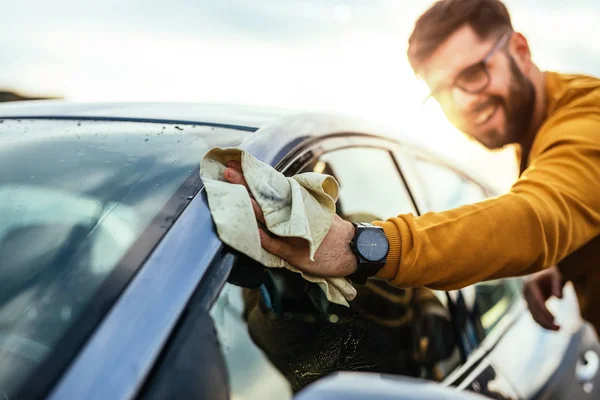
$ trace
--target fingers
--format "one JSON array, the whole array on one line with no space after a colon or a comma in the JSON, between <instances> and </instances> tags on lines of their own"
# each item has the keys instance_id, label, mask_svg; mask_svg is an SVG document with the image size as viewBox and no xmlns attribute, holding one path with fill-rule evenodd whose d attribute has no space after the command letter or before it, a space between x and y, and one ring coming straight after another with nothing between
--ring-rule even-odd
<instances>
[{"instance_id":1,"label":"fingers","mask_svg":"<svg viewBox=\"0 0 600 400\"><path fill-rule=\"evenodd\" d=\"M552 272L552 291L553 295L562 300L563 284L562 277L560 273L556 267L553 268L555 268Z\"/></svg>"},{"instance_id":2,"label":"fingers","mask_svg":"<svg viewBox=\"0 0 600 400\"><path fill-rule=\"evenodd\" d=\"M252 207L257 220L261 223L266 225L264 215L261 209L254 198L249 199L251 200Z\"/></svg>"},{"instance_id":3,"label":"fingers","mask_svg":"<svg viewBox=\"0 0 600 400\"><path fill-rule=\"evenodd\" d=\"M531 282L527 284L524 292L527 303L533 318L541 326L550 330L558 330L559 326L554 323L554 317L545 304L545 299L535 282Z\"/></svg>"},{"instance_id":4,"label":"fingers","mask_svg":"<svg viewBox=\"0 0 600 400\"><path fill-rule=\"evenodd\" d=\"M249 189L246 181L243 174L235 169L231 167L229 167L225 169L224 173L224 177L227 182L234 184L238 184L242 185L246 187L246 189Z\"/></svg>"},{"instance_id":5,"label":"fingers","mask_svg":"<svg viewBox=\"0 0 600 400\"><path fill-rule=\"evenodd\" d=\"M243 171L240 163L236 161L231 161L227 162L227 167L232 168L238 172L241 173L243 173Z\"/></svg>"},{"instance_id":6,"label":"fingers","mask_svg":"<svg viewBox=\"0 0 600 400\"><path fill-rule=\"evenodd\" d=\"M553 295L560 299L562 299L562 290L563 286L562 284L562 280L560 276L553 276L552 283L552 291Z\"/></svg>"},{"instance_id":7,"label":"fingers","mask_svg":"<svg viewBox=\"0 0 600 400\"><path fill-rule=\"evenodd\" d=\"M268 252L284 259L292 264L294 264L292 259L294 254L294 250L292 246L284 241L280 239L271 237L265 232L261 229L259 229L259 233L262 247Z\"/></svg>"}]
</instances>

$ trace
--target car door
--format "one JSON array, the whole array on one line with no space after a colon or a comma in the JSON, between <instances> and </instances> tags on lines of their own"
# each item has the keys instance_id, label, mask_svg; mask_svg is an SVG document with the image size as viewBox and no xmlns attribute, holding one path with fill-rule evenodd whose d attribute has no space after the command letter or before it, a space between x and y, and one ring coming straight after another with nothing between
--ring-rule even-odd
<instances>
[{"instance_id":1,"label":"car door","mask_svg":"<svg viewBox=\"0 0 600 400\"><path fill-rule=\"evenodd\" d=\"M518 398L517 394L510 382L494 364L485 356L487 346L500 335L503 328L497 326L504 319L516 318L509 312L520 297L520 279L505 279L479 283L460 290L448 292L449 302L457 328L460 332L463 361L463 366L451 374L445 383L464 389L475 391L493 398L506 399ZM405 174L416 201L423 212L430 212L442 211L484 200L494 194L491 190L483 186L457 170L421 151L404 147L397 154L398 158L404 160Z\"/></svg>"},{"instance_id":2,"label":"car door","mask_svg":"<svg viewBox=\"0 0 600 400\"><path fill-rule=\"evenodd\" d=\"M260 332L251 326L250 304L253 296L269 296L265 269L245 257L235 254L233 264L213 266L211 270L214 274L206 288L201 284L198 291L213 297L210 301L206 301L208 313L216 331L222 359L210 354L212 367L206 371L226 370L228 388L219 392L229 397L239 399L281 399L292 398L295 389L274 359L272 352L260 345ZM413 199L407 189L392 152L397 144L391 141L363 136L342 137L338 136L315 141L293 152L277 167L289 176L302 171L312 171L332 173L340 182L340 211L351 219L368 221L402 213L417 212ZM360 345L362 339L356 332L365 327L348 324L344 314L344 307L327 308L324 315L318 311L306 317L301 324L294 325L294 330L302 330L305 325L313 323L315 318L326 318L329 323L322 325L323 331L333 332L333 336L325 336L325 345L322 352L315 353L319 360L317 364L299 364L300 374L309 378L304 384L316 379L311 378L322 364L329 362L332 347L347 352L343 361L346 370L378 370L371 368L371 352L360 353L368 358L367 363L347 351ZM399 301L396 314L381 317L394 324L407 322L403 301L409 297L397 292L387 292L392 301ZM280 314L271 313L259 323L266 326L274 321L284 323L294 320L298 314L284 308ZM375 344L382 357L397 344L403 346L409 342L397 337L389 337ZM349 325L350 337L343 340L337 348L336 340L341 339L336 330L342 330ZM173 364L166 363L157 367L156 376L170 373ZM151 394L161 393L153 383L144 393ZM314 348L312 336L306 343L305 353ZM167 386L172 380L167 375L158 380ZM162 359L179 359L167 352ZM213 343L207 332L202 340ZM177 338L177 332L171 347L177 348ZM419 376L420 370L411 370L412 376ZM215 382L222 382L221 374L217 373ZM281 343L275 335L270 336L273 342ZM406 360L399 356L398 363L402 363ZM286 345L294 346L290 341L284 341ZM203 315L199 314L197 318L202 319Z\"/></svg>"}]
</instances>

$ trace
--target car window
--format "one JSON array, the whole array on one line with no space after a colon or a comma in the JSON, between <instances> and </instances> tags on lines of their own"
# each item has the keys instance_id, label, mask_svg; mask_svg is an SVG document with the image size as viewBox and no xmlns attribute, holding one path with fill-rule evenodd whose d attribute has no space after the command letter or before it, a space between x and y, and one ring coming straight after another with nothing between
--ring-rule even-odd
<instances>
[{"instance_id":1,"label":"car window","mask_svg":"<svg viewBox=\"0 0 600 400\"><path fill-rule=\"evenodd\" d=\"M480 185L461 174L449 168L435 162L417 157L413 157L415 171L424 190L425 198L423 202L428 207L423 211L442 211L485 200L488 196ZM520 281L516 278L499 280L479 283L475 285L475 302L476 312L480 317L480 321L485 332L489 332L507 311L512 302L518 295L520 291Z\"/></svg>"},{"instance_id":2,"label":"car window","mask_svg":"<svg viewBox=\"0 0 600 400\"><path fill-rule=\"evenodd\" d=\"M414 158L415 169L424 188L426 193L425 203L427 206L427 211L442 211L473 203L484 200L486 196L485 192L482 187L464 176L442 165L419 158Z\"/></svg>"},{"instance_id":3,"label":"car window","mask_svg":"<svg viewBox=\"0 0 600 400\"><path fill-rule=\"evenodd\" d=\"M372 279L365 285L355 285L359 295L347 307L329 303L318 286L285 269L269 269L260 288L240 288L228 282L219 295L211 311L228 369L232 398L288 398L307 385L335 371L366 371L417 377L440 381L459 364L460 358L449 311L432 290L426 288L404 289L394 287L382 280ZM341 185L337 211L343 218L366 221L416 211L390 152L376 148L347 148L326 153L299 172L313 171L333 175ZM248 268L252 262L242 257L234 268Z\"/></svg>"},{"instance_id":4,"label":"car window","mask_svg":"<svg viewBox=\"0 0 600 400\"><path fill-rule=\"evenodd\" d=\"M83 340L81 328L100 318L119 293L113 291L125 284L184 206L188 195L195 193L185 186L198 187L197 174L200 158L211 146L215 133L211 127L183 127L159 124L100 121L11 120L4 119L0 137L0 392L9 397L41 364L68 362L81 341L66 339L70 331ZM240 139L240 133L223 129L218 132L220 142ZM61 365L52 365L52 371L61 370ZM42 384L36 377L35 385Z\"/></svg>"},{"instance_id":5,"label":"car window","mask_svg":"<svg viewBox=\"0 0 600 400\"><path fill-rule=\"evenodd\" d=\"M231 398L236 400L271 399L289 399L292 395L290 384L256 344L250 336L244 312L248 307L249 299L244 297L244 289L226 282L210 312L214 322L228 372Z\"/></svg>"},{"instance_id":6,"label":"car window","mask_svg":"<svg viewBox=\"0 0 600 400\"><path fill-rule=\"evenodd\" d=\"M316 164L312 167L312 171L327 173L334 176L340 185L339 199L338 203L339 213L344 215L347 219L360 222L370 222L376 219L386 219L404 213L415 213L415 208L400 175L394 160L389 151L378 148L348 148L330 152L321 156Z\"/></svg>"}]
</instances>

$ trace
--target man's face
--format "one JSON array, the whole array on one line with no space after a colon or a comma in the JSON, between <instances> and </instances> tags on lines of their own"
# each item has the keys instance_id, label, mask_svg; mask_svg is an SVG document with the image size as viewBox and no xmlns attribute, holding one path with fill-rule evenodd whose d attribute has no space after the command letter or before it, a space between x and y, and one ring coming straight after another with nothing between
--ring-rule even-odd
<instances>
[{"instance_id":1,"label":"man's face","mask_svg":"<svg viewBox=\"0 0 600 400\"><path fill-rule=\"evenodd\" d=\"M505 37L506 41L499 41L498 36L483 40L479 39L471 27L465 24L452 34L433 54L426 62L421 72L424 79L434 93L446 116L456 127L491 149L498 149L508 144L517 142L525 136L533 116L535 100L535 89L530 79L523 73L514 59L506 50L507 43L510 36ZM483 90L472 93L451 84L464 81L468 83L470 74L465 75L465 69L482 61L488 56L486 64L488 78L484 78ZM466 80L456 81L457 76L467 76Z\"/></svg>"}]
</instances>

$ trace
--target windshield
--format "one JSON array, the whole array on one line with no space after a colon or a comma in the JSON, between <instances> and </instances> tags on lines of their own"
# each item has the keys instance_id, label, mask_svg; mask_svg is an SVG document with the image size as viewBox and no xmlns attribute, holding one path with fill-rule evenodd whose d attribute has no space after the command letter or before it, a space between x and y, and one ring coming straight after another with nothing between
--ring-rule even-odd
<instances>
[{"instance_id":1,"label":"windshield","mask_svg":"<svg viewBox=\"0 0 600 400\"><path fill-rule=\"evenodd\" d=\"M110 280L112 290L123 286L199 187L198 168L202 156L212 145L238 145L244 132L203 126L104 121L48 120L6 120L0 120L0 392L8 398L43 363L48 364L54 358L67 362L78 345L68 338L69 332L79 331L78 337L82 338L83 321L101 317L118 294L102 286ZM100 298L103 304L93 304Z\"/></svg>"}]
</instances>

